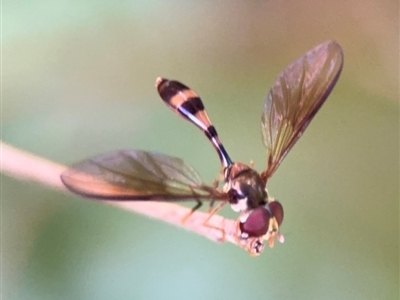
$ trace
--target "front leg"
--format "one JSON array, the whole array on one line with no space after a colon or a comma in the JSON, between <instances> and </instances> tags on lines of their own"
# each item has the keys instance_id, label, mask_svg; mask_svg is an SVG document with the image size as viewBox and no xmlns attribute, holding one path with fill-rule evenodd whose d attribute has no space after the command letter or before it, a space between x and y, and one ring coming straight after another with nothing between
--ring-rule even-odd
<instances>
[{"instance_id":1,"label":"front leg","mask_svg":"<svg viewBox=\"0 0 400 300\"><path fill-rule=\"evenodd\" d=\"M203 203L199 200L196 200L197 203L196 204L187 215L184 216L181 221L181 224L184 224L191 215L202 206Z\"/></svg>"},{"instance_id":2,"label":"front leg","mask_svg":"<svg viewBox=\"0 0 400 300\"><path fill-rule=\"evenodd\" d=\"M222 240L223 243L226 240L225 235L226 235L225 230L222 226L222 228L217 226L212 225L208 223L209 221L215 213L216 214L225 204L226 206L226 202L220 202L214 209L209 212L209 215L203 223L203 227L204 226L208 228L215 229L221 232L222 236L221 240Z\"/></svg>"}]
</instances>

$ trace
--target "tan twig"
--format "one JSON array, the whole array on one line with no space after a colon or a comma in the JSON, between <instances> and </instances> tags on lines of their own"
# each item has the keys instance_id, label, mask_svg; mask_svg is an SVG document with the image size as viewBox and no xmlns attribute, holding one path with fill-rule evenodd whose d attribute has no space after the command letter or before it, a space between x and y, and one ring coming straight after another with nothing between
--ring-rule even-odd
<instances>
[{"instance_id":1,"label":"tan twig","mask_svg":"<svg viewBox=\"0 0 400 300\"><path fill-rule=\"evenodd\" d=\"M60 175L66 168L66 167L17 149L0 141L1 151L1 172L9 176L17 179L33 181L60 191L69 193L60 180ZM181 221L190 211L191 209L175 204L160 202L128 202L102 201L111 205L133 212L145 215L151 218L157 219L198 234L216 242L222 242L222 232L220 230L202 225L207 218L209 214L197 211L182 225ZM214 215L208 222L208 224L217 228L223 228L225 232L225 241L238 245L235 236L235 221L226 219L218 215ZM246 249L250 246L248 241L238 246Z\"/></svg>"}]
</instances>

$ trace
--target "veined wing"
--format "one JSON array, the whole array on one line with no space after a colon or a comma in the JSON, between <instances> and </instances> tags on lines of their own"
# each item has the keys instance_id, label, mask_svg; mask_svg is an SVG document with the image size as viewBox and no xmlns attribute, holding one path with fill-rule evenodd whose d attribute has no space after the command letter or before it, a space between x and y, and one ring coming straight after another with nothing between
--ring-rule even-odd
<instances>
[{"instance_id":1,"label":"veined wing","mask_svg":"<svg viewBox=\"0 0 400 300\"><path fill-rule=\"evenodd\" d=\"M112 200L169 201L226 199L226 194L203 184L198 173L181 159L162 154L136 150L130 151L119 151L99 156L83 161L72 166L61 175L61 179L65 186L73 192L86 197Z\"/></svg>"},{"instance_id":2,"label":"veined wing","mask_svg":"<svg viewBox=\"0 0 400 300\"><path fill-rule=\"evenodd\" d=\"M267 169L262 173L262 177L265 182L270 178L290 150L303 133L332 90L338 79L342 69L343 63L343 54L340 45L333 41L328 41L313 48L286 68L278 77L271 89L264 104L261 123L264 143L267 149L268 156Z\"/></svg>"}]
</instances>

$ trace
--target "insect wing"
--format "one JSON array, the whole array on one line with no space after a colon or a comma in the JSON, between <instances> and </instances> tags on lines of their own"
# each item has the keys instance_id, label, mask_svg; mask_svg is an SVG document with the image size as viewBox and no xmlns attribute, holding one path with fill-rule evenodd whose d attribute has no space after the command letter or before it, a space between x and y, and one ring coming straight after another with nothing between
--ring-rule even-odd
<instances>
[{"instance_id":1,"label":"insect wing","mask_svg":"<svg viewBox=\"0 0 400 300\"><path fill-rule=\"evenodd\" d=\"M198 173L181 159L162 154L143 151L120 151L98 156L78 163L66 170L61 176L61 180L67 188L73 192L86 197L93 198L115 200L140 200L167 201L217 199L222 199L225 195L214 188L208 187L203 184Z\"/></svg>"},{"instance_id":2,"label":"insect wing","mask_svg":"<svg viewBox=\"0 0 400 300\"><path fill-rule=\"evenodd\" d=\"M289 151L300 137L311 121L330 93L337 81L341 72L343 64L343 54L340 45L333 41L328 41L313 48L300 58L287 67L278 77L271 89L264 104L262 115L262 131L264 143L267 149L268 160L267 165L267 169L262 173L262 177L265 182L270 178Z\"/></svg>"}]
</instances>

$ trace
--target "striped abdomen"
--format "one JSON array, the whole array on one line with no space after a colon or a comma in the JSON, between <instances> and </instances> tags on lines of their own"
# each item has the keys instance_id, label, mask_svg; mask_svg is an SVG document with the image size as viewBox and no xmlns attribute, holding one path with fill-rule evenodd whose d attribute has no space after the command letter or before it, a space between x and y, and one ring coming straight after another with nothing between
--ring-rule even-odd
<instances>
[{"instance_id":1,"label":"striped abdomen","mask_svg":"<svg viewBox=\"0 0 400 300\"><path fill-rule=\"evenodd\" d=\"M175 112L200 128L211 142L217 151L222 164L225 168L233 164L218 137L217 131L210 121L200 97L196 94L188 87L177 81L170 80L161 78L157 78L156 82L156 86L160 96L165 103Z\"/></svg>"}]
</instances>

